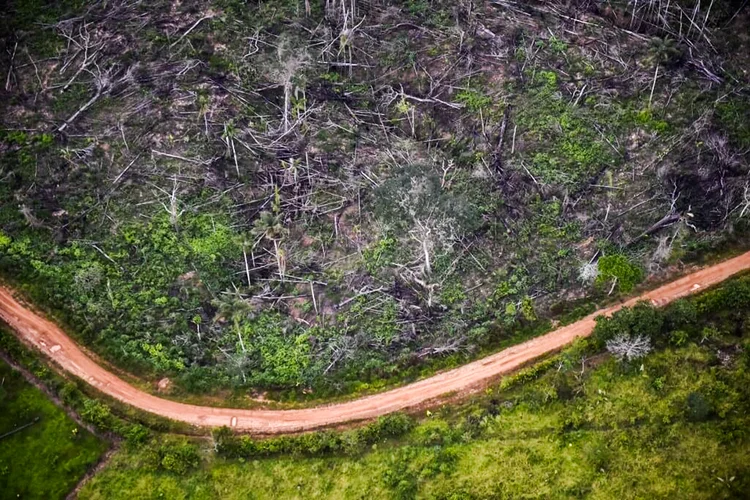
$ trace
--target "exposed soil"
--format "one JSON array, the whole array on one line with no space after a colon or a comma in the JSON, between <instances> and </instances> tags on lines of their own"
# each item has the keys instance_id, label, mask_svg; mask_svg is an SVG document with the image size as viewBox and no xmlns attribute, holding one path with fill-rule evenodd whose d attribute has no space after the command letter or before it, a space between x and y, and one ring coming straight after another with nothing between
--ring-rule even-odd
<instances>
[{"instance_id":1,"label":"exposed soil","mask_svg":"<svg viewBox=\"0 0 750 500\"><path fill-rule=\"evenodd\" d=\"M662 306L670 302L721 282L739 272L750 268L750 251L739 256L685 276L642 295L598 311L574 323L487 357L414 383L378 394L343 403L298 410L257 410L205 407L186 404L162 399L137 389L96 363L60 328L16 300L9 289L0 287L0 315L14 330L22 340L38 348L65 370L87 382L106 394L134 407L171 419L195 425L212 427L227 426L242 431L265 434L300 432L344 423L370 419L393 412L424 405L448 393L466 393L481 387L490 379L509 372L545 354L559 349L570 343L577 337L584 337L592 333L597 315L609 315L623 307L632 305L641 300L647 300L657 306Z\"/></svg>"}]
</instances>

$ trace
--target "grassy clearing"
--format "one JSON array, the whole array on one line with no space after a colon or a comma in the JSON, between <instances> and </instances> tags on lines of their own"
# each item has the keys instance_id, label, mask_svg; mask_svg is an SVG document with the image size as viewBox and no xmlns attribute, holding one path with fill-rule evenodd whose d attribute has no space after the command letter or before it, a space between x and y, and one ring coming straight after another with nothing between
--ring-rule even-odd
<instances>
[{"instance_id":1,"label":"grassy clearing","mask_svg":"<svg viewBox=\"0 0 750 500\"><path fill-rule=\"evenodd\" d=\"M37 420L33 425L0 440L0 498L33 498L46 499L63 498L107 449L108 444L80 426L55 405L40 391L25 381L20 373L0 360L0 435Z\"/></svg>"}]
</instances>

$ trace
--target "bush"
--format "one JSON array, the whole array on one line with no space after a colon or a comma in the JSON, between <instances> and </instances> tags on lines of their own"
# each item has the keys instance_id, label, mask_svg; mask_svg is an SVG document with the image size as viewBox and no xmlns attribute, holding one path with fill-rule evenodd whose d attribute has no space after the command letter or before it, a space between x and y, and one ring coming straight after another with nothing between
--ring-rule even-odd
<instances>
[{"instance_id":1,"label":"bush","mask_svg":"<svg viewBox=\"0 0 750 500\"><path fill-rule=\"evenodd\" d=\"M185 441L164 444L157 448L150 450L146 458L147 462L152 468L166 471L182 475L195 468L200 464L200 457L198 448L194 445Z\"/></svg>"},{"instance_id":2,"label":"bush","mask_svg":"<svg viewBox=\"0 0 750 500\"><path fill-rule=\"evenodd\" d=\"M453 430L448 423L442 420L429 420L418 427L416 431L416 443L421 446L432 446L448 444L454 441Z\"/></svg>"},{"instance_id":3,"label":"bush","mask_svg":"<svg viewBox=\"0 0 750 500\"><path fill-rule=\"evenodd\" d=\"M123 434L125 438L128 445L134 447L140 446L145 443L148 439L150 435L149 429L139 424L133 424L125 427Z\"/></svg>"},{"instance_id":4,"label":"bush","mask_svg":"<svg viewBox=\"0 0 750 500\"><path fill-rule=\"evenodd\" d=\"M750 278L745 277L736 280L732 280L726 283L719 288L705 292L695 299L695 304L697 311L701 314L715 314L726 311L733 312L746 310L750 305Z\"/></svg>"},{"instance_id":5,"label":"bush","mask_svg":"<svg viewBox=\"0 0 750 500\"><path fill-rule=\"evenodd\" d=\"M684 299L680 299L671 304L664 312L665 316L665 325L668 330L678 330L692 327L698 322L698 311L693 301Z\"/></svg>"},{"instance_id":6,"label":"bush","mask_svg":"<svg viewBox=\"0 0 750 500\"><path fill-rule=\"evenodd\" d=\"M381 417L377 420L361 428L339 433L332 431L323 431L307 433L297 436L285 436L274 438L258 440L248 436L236 437L228 427L216 428L212 433L215 451L221 456L229 458L268 456L286 453L310 456L318 456L332 453L342 450L349 455L360 451L367 444L372 444L384 439L403 435L414 427L414 420L404 414L396 413Z\"/></svg>"},{"instance_id":7,"label":"bush","mask_svg":"<svg viewBox=\"0 0 750 500\"><path fill-rule=\"evenodd\" d=\"M84 402L83 408L80 413L84 420L93 424L100 429L109 430L111 429L112 417L110 408L106 405L95 400L87 399Z\"/></svg>"},{"instance_id":8,"label":"bush","mask_svg":"<svg viewBox=\"0 0 750 500\"><path fill-rule=\"evenodd\" d=\"M59 397L65 404L73 406L80 402L81 393L78 389L77 385L73 382L66 382L61 388L58 393Z\"/></svg>"},{"instance_id":9,"label":"bush","mask_svg":"<svg viewBox=\"0 0 750 500\"><path fill-rule=\"evenodd\" d=\"M688 420L695 422L702 422L708 420L713 413L713 408L710 402L699 392L691 392L688 396L686 402L686 416Z\"/></svg>"},{"instance_id":10,"label":"bush","mask_svg":"<svg viewBox=\"0 0 750 500\"><path fill-rule=\"evenodd\" d=\"M661 338L664 327L664 313L645 302L640 302L631 308L625 308L615 313L610 317L601 316L596 318L596 325L592 334L592 338L597 348L601 349L611 340L617 337L624 336L633 338L638 337L654 340Z\"/></svg>"}]
</instances>

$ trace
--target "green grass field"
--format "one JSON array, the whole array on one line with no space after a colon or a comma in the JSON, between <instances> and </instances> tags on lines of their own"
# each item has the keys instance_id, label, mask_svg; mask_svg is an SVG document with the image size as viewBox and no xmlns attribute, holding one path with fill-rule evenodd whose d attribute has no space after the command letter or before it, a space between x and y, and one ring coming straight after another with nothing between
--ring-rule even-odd
<instances>
[{"instance_id":1,"label":"green grass field","mask_svg":"<svg viewBox=\"0 0 750 500\"><path fill-rule=\"evenodd\" d=\"M64 498L88 470L107 449L108 444L81 427L48 399L46 395L25 381L19 373L0 360L0 436L38 419L34 424L18 432L0 439L0 498L51 499Z\"/></svg>"}]
</instances>

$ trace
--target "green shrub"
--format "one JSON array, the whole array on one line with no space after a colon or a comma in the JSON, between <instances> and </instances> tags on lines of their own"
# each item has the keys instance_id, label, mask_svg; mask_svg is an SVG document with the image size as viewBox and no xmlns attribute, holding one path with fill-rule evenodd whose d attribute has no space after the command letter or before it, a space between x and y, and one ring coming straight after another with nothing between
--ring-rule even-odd
<instances>
[{"instance_id":1,"label":"green shrub","mask_svg":"<svg viewBox=\"0 0 750 500\"><path fill-rule=\"evenodd\" d=\"M686 328L691 328L695 326L698 320L698 311L693 300L681 299L672 303L664 310L665 318L665 327L670 330L674 330Z\"/></svg>"},{"instance_id":2,"label":"green shrub","mask_svg":"<svg viewBox=\"0 0 750 500\"><path fill-rule=\"evenodd\" d=\"M710 402L699 392L691 392L686 399L686 416L690 421L697 422L702 422L708 420L713 413L713 408Z\"/></svg>"},{"instance_id":3,"label":"green shrub","mask_svg":"<svg viewBox=\"0 0 750 500\"><path fill-rule=\"evenodd\" d=\"M80 412L82 418L87 421L93 424L100 429L110 430L112 425L112 417L110 408L105 404L93 399L86 399Z\"/></svg>"},{"instance_id":4,"label":"green shrub","mask_svg":"<svg viewBox=\"0 0 750 500\"><path fill-rule=\"evenodd\" d=\"M227 458L270 456L285 453L290 453L298 455L313 456L325 455L341 450L349 454L358 453L366 444L373 444L385 439L403 435L414 427L415 423L413 419L404 414L396 413L380 417L375 421L363 427L341 433L330 431L321 431L308 433L297 436L285 436L259 440L248 436L236 437L228 427L214 429L212 433L214 448L219 455Z\"/></svg>"},{"instance_id":5,"label":"green shrub","mask_svg":"<svg viewBox=\"0 0 750 500\"><path fill-rule=\"evenodd\" d=\"M178 442L169 442L149 450L146 459L149 466L153 469L162 470L182 475L195 468L200 464L200 455L197 446L185 441Z\"/></svg>"},{"instance_id":6,"label":"green shrub","mask_svg":"<svg viewBox=\"0 0 750 500\"><path fill-rule=\"evenodd\" d=\"M431 446L447 444L451 443L454 439L453 430L445 420L433 419L425 422L418 426L415 431L415 440L418 445L423 446Z\"/></svg>"},{"instance_id":7,"label":"green shrub","mask_svg":"<svg viewBox=\"0 0 750 500\"><path fill-rule=\"evenodd\" d=\"M125 438L128 445L136 447L146 443L150 435L149 429L139 424L133 424L127 426L124 431L123 434Z\"/></svg>"},{"instance_id":8,"label":"green shrub","mask_svg":"<svg viewBox=\"0 0 750 500\"><path fill-rule=\"evenodd\" d=\"M599 274L597 278L597 283L601 284L610 283L612 279L617 279L617 285L622 292L627 293L631 291L636 285L642 281L644 274L642 269L633 263L625 256L621 254L614 254L601 257L598 262Z\"/></svg>"},{"instance_id":9,"label":"green shrub","mask_svg":"<svg viewBox=\"0 0 750 500\"><path fill-rule=\"evenodd\" d=\"M607 341L621 334L633 337L638 336L644 336L654 340L659 339L663 331L664 321L664 313L645 302L641 301L631 308L624 308L609 317L600 316L596 318L596 324L592 336L595 343L599 348L603 347Z\"/></svg>"}]
</instances>

